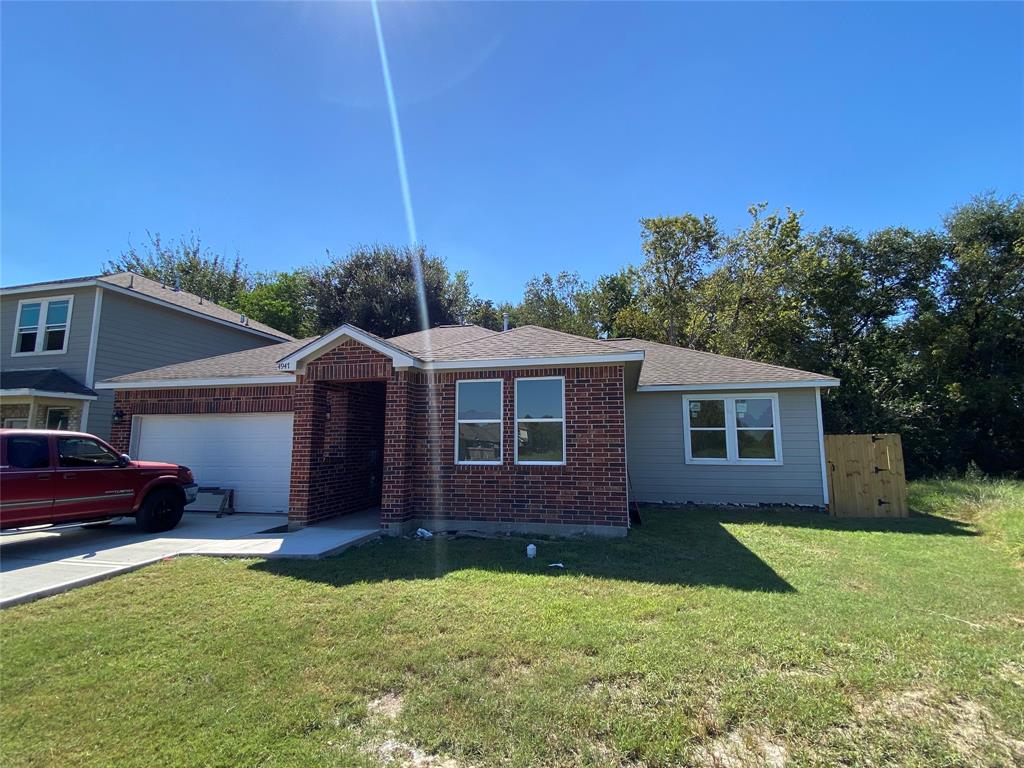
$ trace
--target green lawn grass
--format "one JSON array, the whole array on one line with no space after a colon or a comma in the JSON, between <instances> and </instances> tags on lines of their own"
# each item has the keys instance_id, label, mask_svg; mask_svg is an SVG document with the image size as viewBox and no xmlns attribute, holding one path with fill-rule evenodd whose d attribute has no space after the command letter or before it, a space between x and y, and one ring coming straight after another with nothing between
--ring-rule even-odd
<instances>
[{"instance_id":1,"label":"green lawn grass","mask_svg":"<svg viewBox=\"0 0 1024 768\"><path fill-rule=\"evenodd\" d=\"M556 766L795 765L1012 765L1024 762L1024 572L1021 561L1024 482L934 481L911 486L911 507L927 515L892 521L841 520L799 511L644 510L644 525L624 540L537 540L538 559L525 559L526 539L384 540L324 561L253 561L183 558L0 613L0 764L77 766L234 765Z\"/></svg>"}]
</instances>

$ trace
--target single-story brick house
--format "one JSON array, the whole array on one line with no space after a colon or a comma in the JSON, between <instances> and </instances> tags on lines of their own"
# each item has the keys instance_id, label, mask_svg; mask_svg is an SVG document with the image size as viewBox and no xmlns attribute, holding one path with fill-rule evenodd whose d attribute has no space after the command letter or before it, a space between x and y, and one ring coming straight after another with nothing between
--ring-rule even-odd
<instances>
[{"instance_id":1,"label":"single-story brick house","mask_svg":"<svg viewBox=\"0 0 1024 768\"><path fill-rule=\"evenodd\" d=\"M134 456L178 461L192 467L200 483L236 488L236 509L251 512L287 511L293 527L360 510L379 509L381 530L395 535L417 527L624 535L629 525L628 502L779 503L825 507L827 500L819 390L839 385L837 378L633 339L593 340L529 325L497 333L477 326L443 326L386 340L348 324L319 338L288 342L120 376L96 385L116 392L111 441Z\"/></svg>"}]
</instances>

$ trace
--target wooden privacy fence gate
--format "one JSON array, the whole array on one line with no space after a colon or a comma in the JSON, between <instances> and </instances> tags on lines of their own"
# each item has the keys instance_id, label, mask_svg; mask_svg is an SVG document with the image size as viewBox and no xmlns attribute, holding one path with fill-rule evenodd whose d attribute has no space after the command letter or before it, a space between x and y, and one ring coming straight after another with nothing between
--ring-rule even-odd
<instances>
[{"instance_id":1,"label":"wooden privacy fence gate","mask_svg":"<svg viewBox=\"0 0 1024 768\"><path fill-rule=\"evenodd\" d=\"M901 442L899 434L865 434L861 435L825 435L824 442L830 492L829 512L833 517L906 517L909 513L906 497L906 486Z\"/></svg>"}]
</instances>

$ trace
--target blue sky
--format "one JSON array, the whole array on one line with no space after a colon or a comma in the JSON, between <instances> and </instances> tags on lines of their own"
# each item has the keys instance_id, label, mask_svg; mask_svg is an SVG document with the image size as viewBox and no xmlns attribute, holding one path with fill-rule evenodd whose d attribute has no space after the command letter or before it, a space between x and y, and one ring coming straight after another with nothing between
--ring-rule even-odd
<instances>
[{"instance_id":1,"label":"blue sky","mask_svg":"<svg viewBox=\"0 0 1024 768\"><path fill-rule=\"evenodd\" d=\"M455 269L468 269L477 293L496 299L516 299L528 277L544 271L577 270L588 280L639 259L639 217L687 212L714 214L728 230L742 224L752 201L804 209L808 225L850 226L863 232L891 224L933 228L950 207L988 189L1004 195L1024 189L1024 4L496 4L401 3L381 5L420 239ZM290 269L367 242L406 242L406 230L380 66L368 3L2 4L2 282L6 284L91 273L150 229L168 238L195 230L214 250L241 254L255 270Z\"/></svg>"}]
</instances>

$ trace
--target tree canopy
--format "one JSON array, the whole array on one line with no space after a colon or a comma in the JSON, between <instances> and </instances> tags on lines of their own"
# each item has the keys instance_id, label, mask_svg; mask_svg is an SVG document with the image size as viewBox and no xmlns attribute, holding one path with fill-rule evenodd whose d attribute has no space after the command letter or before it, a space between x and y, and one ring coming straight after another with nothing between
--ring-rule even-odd
<instances>
[{"instance_id":1,"label":"tree canopy","mask_svg":"<svg viewBox=\"0 0 1024 768\"><path fill-rule=\"evenodd\" d=\"M385 337L421 329L417 266L423 275L422 295L431 325L472 322L500 331L504 311L515 325L534 324L590 337L636 337L838 376L843 384L823 398L828 432L901 432L910 475L964 469L972 462L988 472L1024 472L1024 204L1019 197L985 195L950 211L939 231L915 231L898 226L864 234L841 228L807 229L799 210L772 211L763 203L752 205L747 225L723 234L714 216L689 213L640 219L640 262L589 282L571 270L531 277L518 303L500 303L474 294L466 272L451 272L442 258L420 249L373 244L292 272L250 274L242 260L214 254L192 235L168 245L156 234L140 249L133 247L105 266L108 271L131 270L200 294L296 336L321 333L348 322Z\"/></svg>"}]
</instances>

